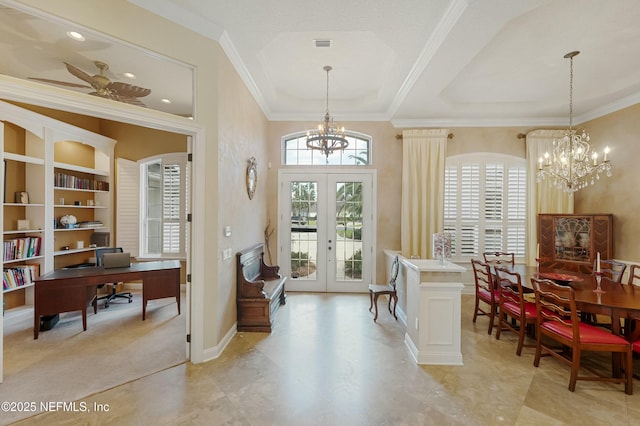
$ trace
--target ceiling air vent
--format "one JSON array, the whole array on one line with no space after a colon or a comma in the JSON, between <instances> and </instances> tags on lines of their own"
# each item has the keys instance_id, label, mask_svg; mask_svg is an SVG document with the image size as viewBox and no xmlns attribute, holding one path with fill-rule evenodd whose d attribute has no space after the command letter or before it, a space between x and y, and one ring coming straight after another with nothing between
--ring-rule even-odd
<instances>
[{"instance_id":1,"label":"ceiling air vent","mask_svg":"<svg viewBox=\"0 0 640 426\"><path fill-rule=\"evenodd\" d=\"M330 47L331 43L331 40L329 39L315 39L314 41L315 47L319 48L323 48Z\"/></svg>"}]
</instances>

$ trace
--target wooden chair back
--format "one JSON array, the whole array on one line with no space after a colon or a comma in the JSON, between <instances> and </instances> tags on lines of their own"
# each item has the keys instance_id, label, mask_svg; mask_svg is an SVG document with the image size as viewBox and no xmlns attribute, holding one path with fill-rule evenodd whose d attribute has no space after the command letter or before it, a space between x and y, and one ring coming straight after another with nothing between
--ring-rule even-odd
<instances>
[{"instance_id":1,"label":"wooden chair back","mask_svg":"<svg viewBox=\"0 0 640 426\"><path fill-rule=\"evenodd\" d=\"M536 306L538 317L538 328L543 323L549 321L555 322L562 326L569 327L572 331L571 338L567 340L567 346L572 347L574 342L579 343L580 336L578 330L579 320L575 301L574 290L569 286L564 286L557 284L551 280L531 278L531 282L534 289Z\"/></svg>"},{"instance_id":2,"label":"wooden chair back","mask_svg":"<svg viewBox=\"0 0 640 426\"><path fill-rule=\"evenodd\" d=\"M617 283L621 283L624 273L626 269L627 265L624 263L609 259L605 260L600 260L601 272L603 276ZM596 272L597 268L596 261L594 264L593 271Z\"/></svg>"},{"instance_id":3,"label":"wooden chair back","mask_svg":"<svg viewBox=\"0 0 640 426\"><path fill-rule=\"evenodd\" d=\"M503 267L495 267L497 288L498 288L500 296L500 304L507 303L512 303L519 306L522 311L524 311L524 304L523 289L520 274Z\"/></svg>"},{"instance_id":4,"label":"wooden chair back","mask_svg":"<svg viewBox=\"0 0 640 426\"><path fill-rule=\"evenodd\" d=\"M393 261L391 266L390 277L389 285L393 288L394 292L396 289L396 284L397 278L399 271L399 256L396 255Z\"/></svg>"},{"instance_id":5,"label":"wooden chair back","mask_svg":"<svg viewBox=\"0 0 640 426\"><path fill-rule=\"evenodd\" d=\"M633 285L640 286L640 265L631 264L630 267L629 273L628 282L629 285Z\"/></svg>"},{"instance_id":6,"label":"wooden chair back","mask_svg":"<svg viewBox=\"0 0 640 426\"><path fill-rule=\"evenodd\" d=\"M507 264L515 265L515 254L507 252L483 252L483 257L485 262L496 265Z\"/></svg>"},{"instance_id":7,"label":"wooden chair back","mask_svg":"<svg viewBox=\"0 0 640 426\"><path fill-rule=\"evenodd\" d=\"M494 284L490 268L488 264L481 261L477 259L471 259L472 266L474 274L476 292L483 290L490 294L493 294Z\"/></svg>"}]
</instances>

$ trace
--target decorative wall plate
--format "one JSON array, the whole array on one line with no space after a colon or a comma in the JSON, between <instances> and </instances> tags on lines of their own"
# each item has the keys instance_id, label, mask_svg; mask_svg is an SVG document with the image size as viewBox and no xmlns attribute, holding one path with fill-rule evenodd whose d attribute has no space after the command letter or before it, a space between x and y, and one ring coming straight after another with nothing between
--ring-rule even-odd
<instances>
[{"instance_id":1,"label":"decorative wall plate","mask_svg":"<svg viewBox=\"0 0 640 426\"><path fill-rule=\"evenodd\" d=\"M257 162L255 158L251 157L248 161L246 176L246 180L247 192L250 200L252 199L255 193L257 185Z\"/></svg>"}]
</instances>

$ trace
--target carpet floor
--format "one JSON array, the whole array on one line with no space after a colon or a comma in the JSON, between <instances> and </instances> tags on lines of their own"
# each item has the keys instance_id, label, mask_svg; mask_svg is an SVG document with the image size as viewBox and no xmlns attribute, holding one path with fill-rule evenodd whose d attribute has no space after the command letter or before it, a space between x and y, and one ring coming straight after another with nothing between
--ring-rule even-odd
<instances>
[{"instance_id":1,"label":"carpet floor","mask_svg":"<svg viewBox=\"0 0 640 426\"><path fill-rule=\"evenodd\" d=\"M33 310L4 322L4 382L0 384L0 401L73 401L91 394L97 393L185 362L186 358L185 340L186 330L186 317L183 291L181 305L184 309L179 316L174 298L148 301L146 320L142 321L142 293L134 291L133 303L129 303L124 299L117 299L105 309L103 303L99 303L97 315L89 308L87 316L87 331L83 331L80 311L62 314L59 322L51 330L40 332L37 340L33 340ZM0 424L7 424L33 414L28 412L22 413L2 413Z\"/></svg>"}]
</instances>

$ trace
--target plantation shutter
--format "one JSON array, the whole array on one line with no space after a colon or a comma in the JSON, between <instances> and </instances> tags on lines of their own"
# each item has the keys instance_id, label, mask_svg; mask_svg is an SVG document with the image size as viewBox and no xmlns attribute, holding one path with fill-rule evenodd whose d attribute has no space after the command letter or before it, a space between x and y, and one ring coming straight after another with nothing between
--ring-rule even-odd
<instances>
[{"instance_id":1,"label":"plantation shutter","mask_svg":"<svg viewBox=\"0 0 640 426\"><path fill-rule=\"evenodd\" d=\"M133 256L139 256L139 224L140 220L139 207L139 181L140 175L138 163L122 158L117 158L116 163L117 167L116 184L116 230L115 241L111 241L112 245L122 247L124 252L129 252Z\"/></svg>"},{"instance_id":2,"label":"plantation shutter","mask_svg":"<svg viewBox=\"0 0 640 426\"><path fill-rule=\"evenodd\" d=\"M448 157L445 175L444 230L452 235L452 259L459 261L465 261L471 258L477 258L485 251L507 251L515 253L516 258L524 258L526 238L526 167L525 160L505 155L474 153Z\"/></svg>"},{"instance_id":3,"label":"plantation shutter","mask_svg":"<svg viewBox=\"0 0 640 426\"><path fill-rule=\"evenodd\" d=\"M163 164L163 189L162 193L163 197L163 253L171 253L173 254L181 252L181 207L183 203L181 187L181 164Z\"/></svg>"}]
</instances>

